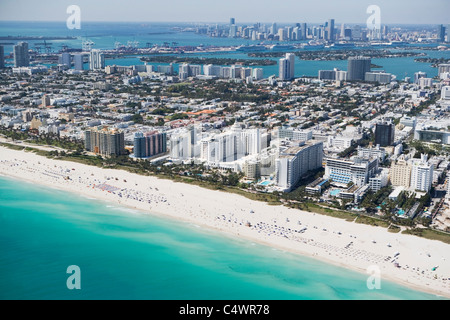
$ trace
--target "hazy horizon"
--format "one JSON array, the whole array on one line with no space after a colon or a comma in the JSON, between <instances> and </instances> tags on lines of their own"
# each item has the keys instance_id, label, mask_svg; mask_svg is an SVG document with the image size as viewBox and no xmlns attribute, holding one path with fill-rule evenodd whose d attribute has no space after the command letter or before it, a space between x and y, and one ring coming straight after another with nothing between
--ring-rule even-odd
<instances>
[{"instance_id":1,"label":"hazy horizon","mask_svg":"<svg viewBox=\"0 0 450 320\"><path fill-rule=\"evenodd\" d=\"M209 24L228 25L230 22L216 21L155 21L149 20L135 21L93 20L83 20L84 23L120 23L127 24L125 23L148 24L177 24L190 25L200 24L204 25ZM286 21L243 21L241 22L236 22L236 25L245 25L258 23L267 25L269 24L276 23L279 25L290 25L295 24L300 22ZM0 23L5 23L9 22L18 23L22 22L29 23L66 23L66 20L0 20ZM414 23L382 23L382 25L395 26L427 26L448 25L445 23L424 23L420 24ZM343 22L335 21L335 26L338 27L343 23L346 25L358 25L365 26L366 22ZM311 25L320 25L325 23L325 21L321 22L315 22L313 21L306 24Z\"/></svg>"},{"instance_id":2,"label":"hazy horizon","mask_svg":"<svg viewBox=\"0 0 450 320\"><path fill-rule=\"evenodd\" d=\"M66 9L71 5L79 5L81 12L81 20L87 22L136 22L147 23L151 22L182 23L227 23L231 17L235 18L237 24L252 23L270 23L274 22L286 24L300 22L319 24L334 18L337 24L364 24L370 15L366 9L371 5L377 5L380 9L382 24L405 24L418 25L449 24L450 0L430 0L426 2L419 0L338 0L329 0L318 3L302 0L286 0L279 2L260 0L248 0L244 1L236 0L221 1L203 0L168 0L164 2L157 1L131 0L126 2L114 0L98 0L94 1L82 0L75 1L71 0L42 0L38 1L22 0L2 0L0 4L0 21L51 21L60 22L65 21L69 16Z\"/></svg>"}]
</instances>

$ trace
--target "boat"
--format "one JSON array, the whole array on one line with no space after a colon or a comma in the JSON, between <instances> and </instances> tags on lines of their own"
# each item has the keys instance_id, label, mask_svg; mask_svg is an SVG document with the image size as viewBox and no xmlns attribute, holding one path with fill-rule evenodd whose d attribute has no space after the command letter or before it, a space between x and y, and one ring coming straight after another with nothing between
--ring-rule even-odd
<instances>
[{"instance_id":1,"label":"boat","mask_svg":"<svg viewBox=\"0 0 450 320\"><path fill-rule=\"evenodd\" d=\"M352 48L356 46L352 43L344 42L337 42L339 43L334 43L329 47L338 48Z\"/></svg>"},{"instance_id":2,"label":"boat","mask_svg":"<svg viewBox=\"0 0 450 320\"><path fill-rule=\"evenodd\" d=\"M270 47L270 50L275 51L284 51L295 50L295 47L291 45L283 45L275 44Z\"/></svg>"},{"instance_id":3,"label":"boat","mask_svg":"<svg viewBox=\"0 0 450 320\"><path fill-rule=\"evenodd\" d=\"M325 48L325 43L322 41L315 40L311 40L308 42L308 46L304 48L313 49L321 49Z\"/></svg>"},{"instance_id":4,"label":"boat","mask_svg":"<svg viewBox=\"0 0 450 320\"><path fill-rule=\"evenodd\" d=\"M408 42L404 41L399 41L393 40L392 42L391 40L391 45L405 45L409 44Z\"/></svg>"},{"instance_id":5,"label":"boat","mask_svg":"<svg viewBox=\"0 0 450 320\"><path fill-rule=\"evenodd\" d=\"M265 51L266 49L266 47L261 45L249 45L245 46L243 45L236 48L236 51L246 52L261 51Z\"/></svg>"},{"instance_id":6,"label":"boat","mask_svg":"<svg viewBox=\"0 0 450 320\"><path fill-rule=\"evenodd\" d=\"M371 42L370 45L373 46L390 46L393 44L389 42Z\"/></svg>"}]
</instances>

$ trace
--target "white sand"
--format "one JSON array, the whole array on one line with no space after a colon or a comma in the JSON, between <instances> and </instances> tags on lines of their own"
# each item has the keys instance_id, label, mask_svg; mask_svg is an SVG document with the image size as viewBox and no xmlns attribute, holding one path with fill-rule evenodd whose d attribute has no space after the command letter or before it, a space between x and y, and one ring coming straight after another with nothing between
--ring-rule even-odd
<instances>
[{"instance_id":1,"label":"white sand","mask_svg":"<svg viewBox=\"0 0 450 320\"><path fill-rule=\"evenodd\" d=\"M219 191L215 191L149 176L141 176L120 170L104 169L66 161L52 160L28 152L11 150L0 146L0 174L14 177L122 205L144 210L150 213L187 221L204 227L208 227L284 250L310 256L367 274L367 268L376 265L381 273L381 284L384 279L397 282L419 290L450 297L450 245L440 242L398 233L389 233L385 228L375 227L349 222L339 219L280 206L272 206L237 195ZM100 189L99 186L110 187L109 191ZM395 252L400 254L394 259Z\"/></svg>"}]
</instances>

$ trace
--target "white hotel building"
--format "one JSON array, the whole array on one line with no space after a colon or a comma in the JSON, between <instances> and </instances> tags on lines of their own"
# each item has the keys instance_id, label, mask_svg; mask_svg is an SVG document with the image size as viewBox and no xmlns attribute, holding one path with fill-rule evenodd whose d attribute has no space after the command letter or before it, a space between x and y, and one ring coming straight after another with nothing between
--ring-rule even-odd
<instances>
[{"instance_id":1,"label":"white hotel building","mask_svg":"<svg viewBox=\"0 0 450 320\"><path fill-rule=\"evenodd\" d=\"M280 139L286 138L295 141L304 141L311 140L313 135L312 130L304 130L291 128L281 127L277 129L277 137Z\"/></svg>"},{"instance_id":2,"label":"white hotel building","mask_svg":"<svg viewBox=\"0 0 450 320\"><path fill-rule=\"evenodd\" d=\"M411 169L411 182L410 187L414 190L424 191L428 192L431 188L433 179L433 165L428 163L427 159L427 155L422 155L420 161L413 161Z\"/></svg>"},{"instance_id":3,"label":"white hotel building","mask_svg":"<svg viewBox=\"0 0 450 320\"><path fill-rule=\"evenodd\" d=\"M199 128L193 126L189 128L175 131L170 135L170 155L173 160L182 160L197 159L203 161L205 165L221 169L230 169L236 172L244 172L247 178L255 180L261 176L271 176L280 190L290 191L307 172L322 167L323 155L323 142L274 140L270 145L270 133L263 129L256 128L250 129L243 129L237 123L228 130L220 133L210 134L200 139L198 133ZM306 138L312 136L311 132L304 132Z\"/></svg>"},{"instance_id":4,"label":"white hotel building","mask_svg":"<svg viewBox=\"0 0 450 320\"><path fill-rule=\"evenodd\" d=\"M297 146L291 147L281 151L275 165L276 178L277 186L286 191L290 191L297 184L301 177L309 171L322 167L323 153L323 142L302 142Z\"/></svg>"},{"instance_id":5,"label":"white hotel building","mask_svg":"<svg viewBox=\"0 0 450 320\"><path fill-rule=\"evenodd\" d=\"M333 182L345 185L351 182L359 186L363 186L369 182L369 178L373 176L378 169L378 158L372 158L370 159L364 158L355 157L351 160L345 160L328 158L326 161L325 172L324 177L332 180Z\"/></svg>"}]
</instances>

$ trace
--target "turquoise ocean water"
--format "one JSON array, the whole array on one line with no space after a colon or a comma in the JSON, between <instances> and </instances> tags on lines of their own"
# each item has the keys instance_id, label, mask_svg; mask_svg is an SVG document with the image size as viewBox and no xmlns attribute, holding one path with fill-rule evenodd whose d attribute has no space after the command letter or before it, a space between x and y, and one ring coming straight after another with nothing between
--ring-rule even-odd
<instances>
[{"instance_id":1,"label":"turquoise ocean water","mask_svg":"<svg viewBox=\"0 0 450 320\"><path fill-rule=\"evenodd\" d=\"M366 284L368 275L357 273L312 259L202 229L194 225L157 217L135 210L112 206L106 203L0 176L0 299L165 299L169 300L192 299L211 299L218 300L241 299L271 300L312 299L434 299L438 297L381 280L381 290L368 290ZM68 290L66 283L69 276L66 268L71 265L79 265L81 289Z\"/></svg>"}]
</instances>

